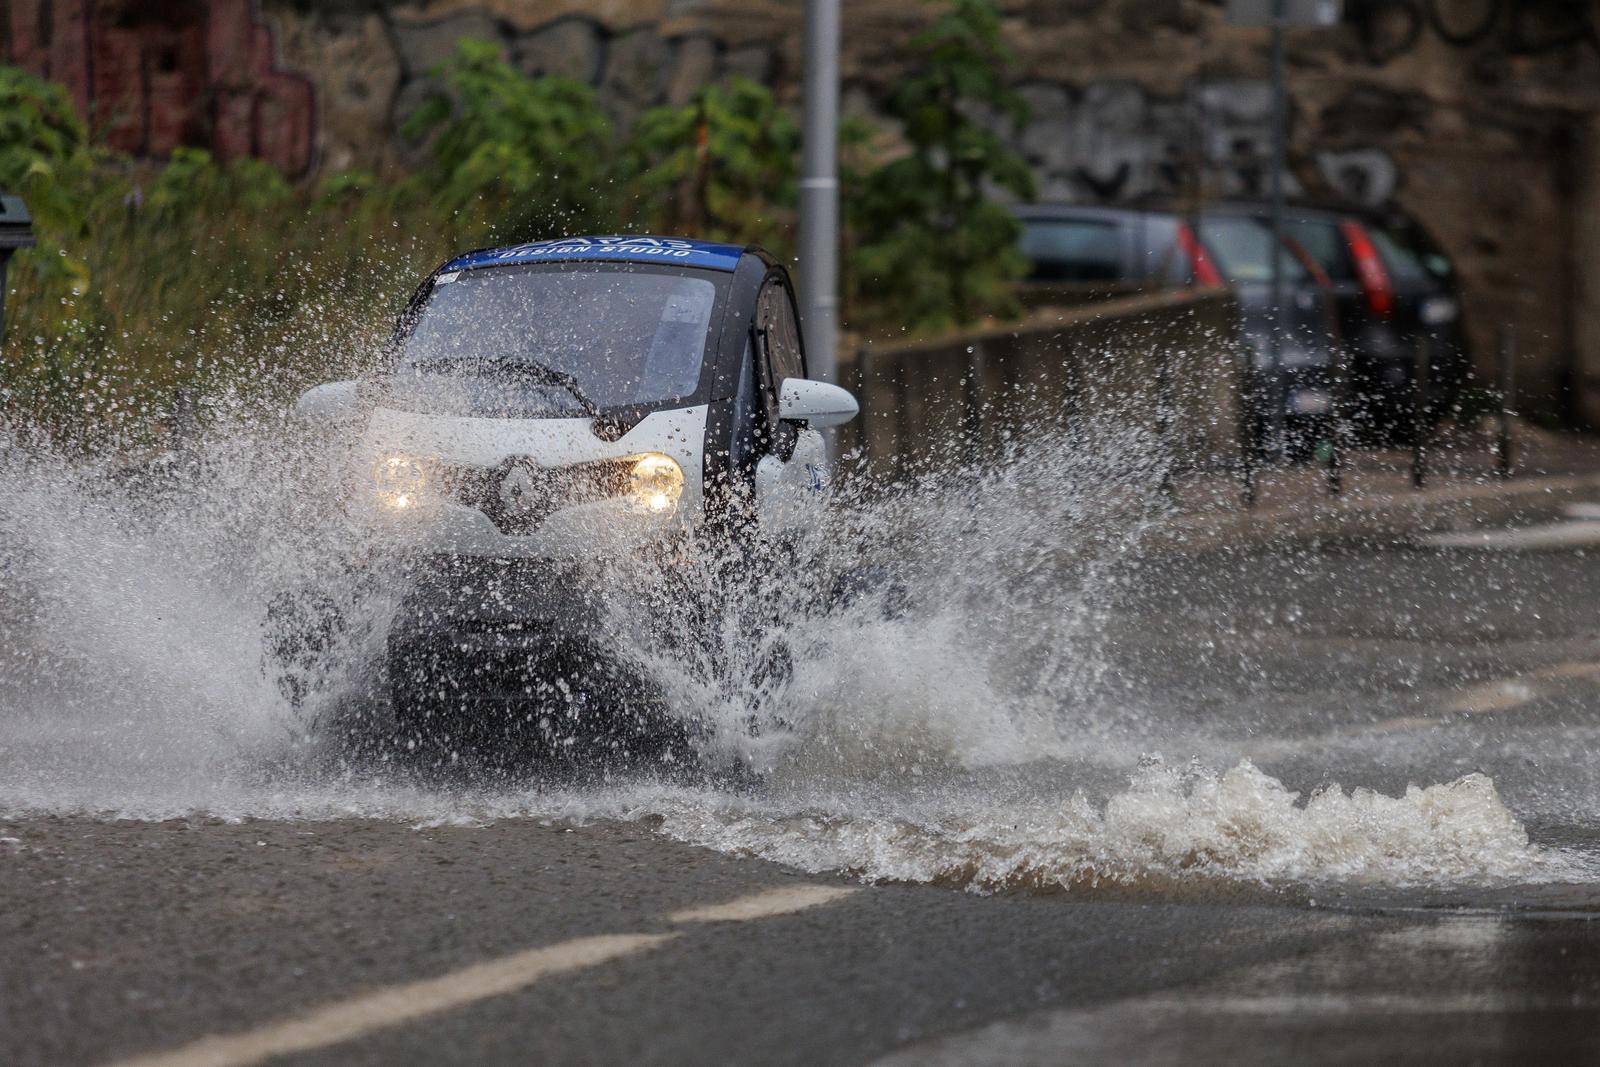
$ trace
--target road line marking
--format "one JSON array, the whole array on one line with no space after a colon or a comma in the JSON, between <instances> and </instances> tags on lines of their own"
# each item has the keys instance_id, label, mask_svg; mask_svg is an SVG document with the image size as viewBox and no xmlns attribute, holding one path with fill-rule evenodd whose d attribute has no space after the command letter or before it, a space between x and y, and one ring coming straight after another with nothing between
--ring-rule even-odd
<instances>
[{"instance_id":1,"label":"road line marking","mask_svg":"<svg viewBox=\"0 0 1600 1067\"><path fill-rule=\"evenodd\" d=\"M607 935L583 938L523 951L458 970L438 977L374 990L300 1015L236 1034L206 1037L176 1049L123 1060L117 1067L235 1067L335 1045L419 1018L444 1012L478 1001L515 992L553 975L584 969L655 948L682 935L669 933Z\"/></svg>"},{"instance_id":2,"label":"road line marking","mask_svg":"<svg viewBox=\"0 0 1600 1067\"><path fill-rule=\"evenodd\" d=\"M1516 679L1507 679L1469 687L1458 692L1453 699L1441 706L1442 711L1452 714L1476 715L1512 709L1531 702L1540 695L1538 688Z\"/></svg>"},{"instance_id":3,"label":"road line marking","mask_svg":"<svg viewBox=\"0 0 1600 1067\"><path fill-rule=\"evenodd\" d=\"M530 949L474 965L438 977L382 988L241 1033L204 1037L177 1049L120 1060L114 1067L243 1067L277 1057L333 1046L410 1021L523 989L553 975L588 968L654 948L681 937L681 933L601 935ZM742 922L789 914L826 904L859 891L856 887L813 885L779 887L718 904L680 910L666 917L672 923Z\"/></svg>"},{"instance_id":4,"label":"road line marking","mask_svg":"<svg viewBox=\"0 0 1600 1067\"><path fill-rule=\"evenodd\" d=\"M1513 551L1530 551L1579 547L1600 544L1600 520L1578 520L1567 522L1519 527L1430 534L1421 538L1421 542L1428 547Z\"/></svg>"},{"instance_id":5,"label":"road line marking","mask_svg":"<svg viewBox=\"0 0 1600 1067\"><path fill-rule=\"evenodd\" d=\"M1581 520L1600 520L1600 503L1586 502L1575 502L1565 505L1564 512L1569 518Z\"/></svg>"},{"instance_id":6,"label":"road line marking","mask_svg":"<svg viewBox=\"0 0 1600 1067\"><path fill-rule=\"evenodd\" d=\"M1275 738L1258 743L1246 751L1246 755L1257 760L1283 758L1323 745L1416 729L1431 729L1464 719L1517 709L1551 693L1538 683L1600 677L1600 662L1569 661L1523 674L1463 688L1454 692L1448 700L1437 707L1438 714L1405 716L1364 724L1356 724L1305 737Z\"/></svg>"},{"instance_id":7,"label":"road line marking","mask_svg":"<svg viewBox=\"0 0 1600 1067\"><path fill-rule=\"evenodd\" d=\"M1577 661L1569 661L1533 672L1532 676L1541 679L1564 679L1600 677L1600 663Z\"/></svg>"},{"instance_id":8,"label":"road line marking","mask_svg":"<svg viewBox=\"0 0 1600 1067\"><path fill-rule=\"evenodd\" d=\"M852 887L817 885L803 885L775 889L736 899L725 903L680 910L668 916L669 922L678 923L738 922L789 914L826 904L859 891Z\"/></svg>"},{"instance_id":9,"label":"road line marking","mask_svg":"<svg viewBox=\"0 0 1600 1067\"><path fill-rule=\"evenodd\" d=\"M1427 729L1441 725L1445 721L1435 717L1423 716L1406 716L1379 721L1364 727L1359 727L1349 732L1354 735L1397 733L1413 729Z\"/></svg>"}]
</instances>

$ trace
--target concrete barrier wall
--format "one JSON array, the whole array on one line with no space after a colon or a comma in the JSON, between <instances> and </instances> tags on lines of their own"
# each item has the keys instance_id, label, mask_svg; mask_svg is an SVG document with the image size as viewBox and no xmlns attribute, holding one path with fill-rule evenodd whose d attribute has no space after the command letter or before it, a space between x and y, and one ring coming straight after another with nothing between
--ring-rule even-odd
<instances>
[{"instance_id":1,"label":"concrete barrier wall","mask_svg":"<svg viewBox=\"0 0 1600 1067\"><path fill-rule=\"evenodd\" d=\"M846 358L839 379L859 397L863 413L839 439L842 449L862 448L875 476L910 471L959 451L961 458L979 458L1018 432L1105 418L1146 431L1170 449L1180 469L1231 469L1239 463L1241 423L1241 344L1236 303L1223 290L1179 290L1112 298L1077 307L1037 310L1020 323L934 341L865 345Z\"/></svg>"}]
</instances>

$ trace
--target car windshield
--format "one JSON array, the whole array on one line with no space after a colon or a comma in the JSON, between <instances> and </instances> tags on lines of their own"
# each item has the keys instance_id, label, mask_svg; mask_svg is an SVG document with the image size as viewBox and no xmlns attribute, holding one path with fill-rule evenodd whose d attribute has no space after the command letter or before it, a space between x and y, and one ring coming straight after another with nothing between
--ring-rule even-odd
<instances>
[{"instance_id":1,"label":"car windshield","mask_svg":"<svg viewBox=\"0 0 1600 1067\"><path fill-rule=\"evenodd\" d=\"M1272 276L1273 234L1268 224L1247 217L1209 217L1202 221L1199 228L1202 240L1228 281L1233 284L1269 282ZM1305 268L1286 247L1279 246L1279 257L1282 267L1284 281L1289 284L1303 282L1307 275Z\"/></svg>"},{"instance_id":2,"label":"car windshield","mask_svg":"<svg viewBox=\"0 0 1600 1067\"><path fill-rule=\"evenodd\" d=\"M1097 220L1031 219L1024 222L1020 243L1021 251L1032 263L1030 281L1117 281L1122 273L1118 228L1113 223Z\"/></svg>"},{"instance_id":3,"label":"car windshield","mask_svg":"<svg viewBox=\"0 0 1600 1067\"><path fill-rule=\"evenodd\" d=\"M1400 286L1427 286L1448 274L1447 260L1444 272L1432 268L1420 257L1387 229L1369 226L1368 231L1393 281Z\"/></svg>"},{"instance_id":4,"label":"car windshield","mask_svg":"<svg viewBox=\"0 0 1600 1067\"><path fill-rule=\"evenodd\" d=\"M698 388L717 289L705 276L620 265L584 264L582 268L541 266L484 268L440 274L399 353L393 388L415 402L429 394L450 393L453 406L464 405L475 413L582 415L601 409L658 405L692 395ZM443 389L434 374L456 378L453 389Z\"/></svg>"}]
</instances>

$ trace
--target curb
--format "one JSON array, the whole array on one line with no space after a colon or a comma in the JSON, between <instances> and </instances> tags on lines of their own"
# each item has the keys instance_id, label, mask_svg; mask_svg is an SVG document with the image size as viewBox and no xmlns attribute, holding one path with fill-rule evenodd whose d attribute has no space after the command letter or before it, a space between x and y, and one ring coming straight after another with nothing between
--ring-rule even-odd
<instances>
[{"instance_id":1,"label":"curb","mask_svg":"<svg viewBox=\"0 0 1600 1067\"><path fill-rule=\"evenodd\" d=\"M1223 548L1253 547L1338 540L1403 540L1452 520L1469 519L1476 523L1499 523L1525 514L1536 505L1562 503L1574 497L1600 493L1600 473L1522 478L1506 482L1481 482L1414 491L1348 497L1330 502L1325 500L1265 510L1175 516L1146 535L1164 548L1181 552L1203 552Z\"/></svg>"}]
</instances>

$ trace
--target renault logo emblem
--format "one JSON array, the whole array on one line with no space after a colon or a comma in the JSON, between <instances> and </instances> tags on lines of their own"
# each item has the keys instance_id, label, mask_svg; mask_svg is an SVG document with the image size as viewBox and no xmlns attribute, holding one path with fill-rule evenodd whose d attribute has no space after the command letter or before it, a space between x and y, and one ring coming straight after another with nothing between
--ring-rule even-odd
<instances>
[{"instance_id":1,"label":"renault logo emblem","mask_svg":"<svg viewBox=\"0 0 1600 1067\"><path fill-rule=\"evenodd\" d=\"M533 505L537 484L534 476L526 467L519 465L513 467L504 478L499 489L499 497L508 510L514 512L526 510Z\"/></svg>"}]
</instances>

